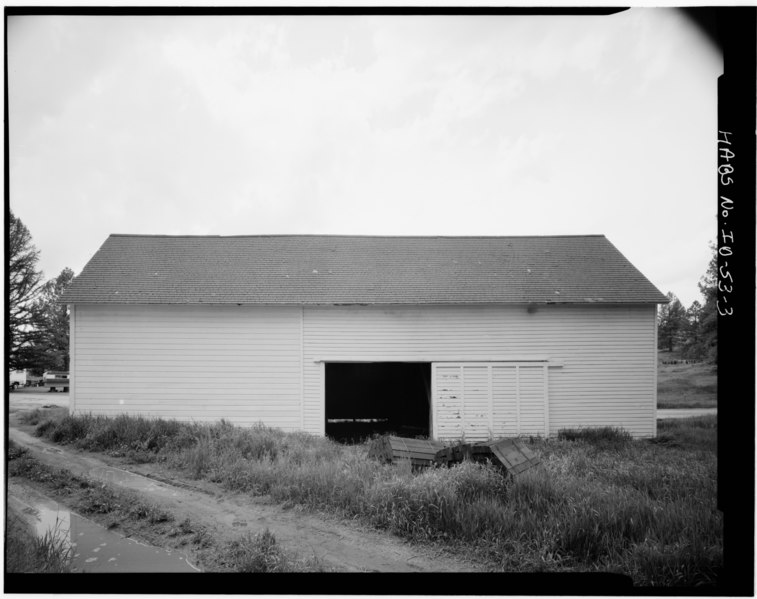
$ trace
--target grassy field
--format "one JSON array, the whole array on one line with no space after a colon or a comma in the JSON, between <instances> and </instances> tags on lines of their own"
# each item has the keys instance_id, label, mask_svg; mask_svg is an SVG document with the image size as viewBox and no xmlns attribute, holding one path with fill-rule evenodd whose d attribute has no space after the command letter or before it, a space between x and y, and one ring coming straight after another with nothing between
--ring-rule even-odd
<instances>
[{"instance_id":1,"label":"grassy field","mask_svg":"<svg viewBox=\"0 0 757 599\"><path fill-rule=\"evenodd\" d=\"M189 478L207 479L233 490L269 496L279 503L326 511L392 532L417 543L439 543L485 562L492 571L529 572L601 571L628 574L638 586L714 584L722 558L722 521L716 509L716 419L712 417L660 422L657 440L633 440L620 430L566 431L556 439L534 440L530 447L540 455L543 464L509 481L493 467L467 462L451 468L433 468L415 474L405 465L383 465L367 459L367 444L343 446L323 438L260 427L241 429L226 423L204 425L126 417L61 416L49 418L40 410L28 415L38 434L58 443L71 444L84 450L105 452L139 462L153 462Z\"/></svg>"},{"instance_id":2,"label":"grassy field","mask_svg":"<svg viewBox=\"0 0 757 599\"><path fill-rule=\"evenodd\" d=\"M658 353L658 402L657 407L661 409L676 408L717 408L717 369L715 365L701 362L686 364L663 364L664 361L679 360L677 352L662 352Z\"/></svg>"}]
</instances>

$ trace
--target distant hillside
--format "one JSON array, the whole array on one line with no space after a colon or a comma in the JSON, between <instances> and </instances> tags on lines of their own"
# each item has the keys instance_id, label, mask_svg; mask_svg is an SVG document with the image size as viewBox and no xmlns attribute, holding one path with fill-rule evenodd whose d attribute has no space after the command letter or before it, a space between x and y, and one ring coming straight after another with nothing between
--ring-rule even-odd
<instances>
[{"instance_id":1,"label":"distant hillside","mask_svg":"<svg viewBox=\"0 0 757 599\"><path fill-rule=\"evenodd\" d=\"M670 408L712 408L717 407L717 366L703 362L687 362L676 352L669 352L659 351L658 356L658 396L657 407L665 409Z\"/></svg>"}]
</instances>

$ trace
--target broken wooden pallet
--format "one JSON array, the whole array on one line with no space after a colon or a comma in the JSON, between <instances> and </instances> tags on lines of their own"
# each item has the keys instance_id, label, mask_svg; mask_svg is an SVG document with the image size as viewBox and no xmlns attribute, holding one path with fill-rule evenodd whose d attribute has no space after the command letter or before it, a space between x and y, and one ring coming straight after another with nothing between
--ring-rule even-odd
<instances>
[{"instance_id":1,"label":"broken wooden pallet","mask_svg":"<svg viewBox=\"0 0 757 599\"><path fill-rule=\"evenodd\" d=\"M409 460L414 469L428 467L435 463L447 466L467 460L482 462L488 461L506 470L509 474L516 475L540 463L540 458L519 439L502 439L472 444L462 444L446 447L437 441L384 435L374 440L369 447L368 457L387 463L395 463L402 460Z\"/></svg>"},{"instance_id":2,"label":"broken wooden pallet","mask_svg":"<svg viewBox=\"0 0 757 599\"><path fill-rule=\"evenodd\" d=\"M516 475L540 463L539 457L518 439L500 439L473 444L462 444L444 448L438 452L435 459L437 463L448 465L461 462L466 459L477 461L489 461L505 469L508 473Z\"/></svg>"},{"instance_id":3,"label":"broken wooden pallet","mask_svg":"<svg viewBox=\"0 0 757 599\"><path fill-rule=\"evenodd\" d=\"M523 441L516 439L502 439L487 443L491 451L495 455L510 474L518 474L540 463L540 459Z\"/></svg>"},{"instance_id":4,"label":"broken wooden pallet","mask_svg":"<svg viewBox=\"0 0 757 599\"><path fill-rule=\"evenodd\" d=\"M413 468L428 467L434 463L437 452L445 447L441 443L431 440L407 438L385 435L374 440L369 447L368 457L387 463L394 463L401 460L409 460Z\"/></svg>"}]
</instances>

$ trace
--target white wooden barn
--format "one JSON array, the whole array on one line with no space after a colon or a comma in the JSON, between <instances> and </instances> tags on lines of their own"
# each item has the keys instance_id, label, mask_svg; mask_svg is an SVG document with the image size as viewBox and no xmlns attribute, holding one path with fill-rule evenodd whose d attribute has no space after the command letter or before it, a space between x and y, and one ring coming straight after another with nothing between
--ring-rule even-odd
<instances>
[{"instance_id":1,"label":"white wooden barn","mask_svg":"<svg viewBox=\"0 0 757 599\"><path fill-rule=\"evenodd\" d=\"M503 436L556 434L562 428L614 426L641 437L656 434L656 306L668 300L603 236L471 237L274 236L169 236L111 235L74 281L63 300L70 306L70 404L72 412L114 415L124 413L199 421L227 420L240 425L264 424L286 430L338 436L346 423L360 422L365 432L389 430L471 441Z\"/></svg>"}]
</instances>

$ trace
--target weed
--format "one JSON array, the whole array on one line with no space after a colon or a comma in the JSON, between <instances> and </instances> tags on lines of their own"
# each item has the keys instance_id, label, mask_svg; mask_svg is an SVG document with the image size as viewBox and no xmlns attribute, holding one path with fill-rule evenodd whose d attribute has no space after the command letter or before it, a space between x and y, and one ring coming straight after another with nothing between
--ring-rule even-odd
<instances>
[{"instance_id":1,"label":"weed","mask_svg":"<svg viewBox=\"0 0 757 599\"><path fill-rule=\"evenodd\" d=\"M55 420L51 419L47 419L38 423L35 428L35 435L42 437L50 437L51 431L57 428L58 424Z\"/></svg>"},{"instance_id":2,"label":"weed","mask_svg":"<svg viewBox=\"0 0 757 599\"><path fill-rule=\"evenodd\" d=\"M254 536L250 534L237 540L230 542L225 551L226 557L230 564L233 571L242 572L272 572L281 571L283 556L273 534L267 529L262 533Z\"/></svg>"},{"instance_id":3,"label":"weed","mask_svg":"<svg viewBox=\"0 0 757 599\"><path fill-rule=\"evenodd\" d=\"M79 416L65 415L55 428L50 429L49 435L46 432L45 436L49 436L51 441L56 443L67 444L71 443L85 436L90 425L88 421L93 417L89 416L77 417Z\"/></svg>"},{"instance_id":4,"label":"weed","mask_svg":"<svg viewBox=\"0 0 757 599\"><path fill-rule=\"evenodd\" d=\"M79 506L79 510L86 514L108 514L112 512L121 511L123 507L120 502L118 494L112 491L106 485L98 485L100 486L86 488ZM126 509L130 514L134 515L134 510L139 509L138 504Z\"/></svg>"},{"instance_id":5,"label":"weed","mask_svg":"<svg viewBox=\"0 0 757 599\"><path fill-rule=\"evenodd\" d=\"M249 533L228 543L220 549L220 556L219 561L228 569L235 572L250 573L300 572L305 571L324 571L323 567L318 560L314 559L304 561L284 551L277 542L275 536L266 528L263 532L254 535Z\"/></svg>"},{"instance_id":6,"label":"weed","mask_svg":"<svg viewBox=\"0 0 757 599\"><path fill-rule=\"evenodd\" d=\"M179 525L179 532L182 534L192 534L193 530L191 522L189 518L185 518Z\"/></svg>"},{"instance_id":7,"label":"weed","mask_svg":"<svg viewBox=\"0 0 757 599\"><path fill-rule=\"evenodd\" d=\"M15 460L20 458L28 454L28 450L12 442L9 443L8 455L7 457L9 461Z\"/></svg>"},{"instance_id":8,"label":"weed","mask_svg":"<svg viewBox=\"0 0 757 599\"><path fill-rule=\"evenodd\" d=\"M48 484L57 489L62 489L68 486L71 480L71 473L65 470L60 471L49 468L38 462L24 449L20 448L12 440L9 444L9 451L8 474L11 476L21 476L28 479Z\"/></svg>"},{"instance_id":9,"label":"weed","mask_svg":"<svg viewBox=\"0 0 757 599\"><path fill-rule=\"evenodd\" d=\"M71 548L66 535L57 525L41 537L37 537L14 510L9 508L7 514L6 539L6 571L13 573L61 573L70 572L70 562Z\"/></svg>"},{"instance_id":10,"label":"weed","mask_svg":"<svg viewBox=\"0 0 757 599\"><path fill-rule=\"evenodd\" d=\"M132 518L139 520L145 520L150 523L154 524L173 521L173 517L171 515L155 506L146 504L137 504L128 509L128 515Z\"/></svg>"},{"instance_id":11,"label":"weed","mask_svg":"<svg viewBox=\"0 0 757 599\"><path fill-rule=\"evenodd\" d=\"M25 412L20 414L19 418L22 423L27 424L32 426L36 426L46 415L44 411L39 408L37 408L31 411Z\"/></svg>"},{"instance_id":12,"label":"weed","mask_svg":"<svg viewBox=\"0 0 757 599\"><path fill-rule=\"evenodd\" d=\"M703 585L713 585L717 580L722 563L722 553L719 547L695 540L684 545L676 544L668 545L656 540L647 540L632 547L628 558L637 584L647 586L659 586L660 580L664 580L667 586L682 586L693 587Z\"/></svg>"},{"instance_id":13,"label":"weed","mask_svg":"<svg viewBox=\"0 0 757 599\"><path fill-rule=\"evenodd\" d=\"M266 494L279 503L322 510L367 523L416 541L449 543L504 570L525 571L563 570L602 570L628 573L639 583L659 585L711 582L722 559L722 522L716 508L716 418L660 421L658 441L634 440L623 429L605 428L562 430L556 439L534 439L531 447L542 459L541 465L508 480L491 465L465 462L450 468L431 468L414 474L408 464L386 465L366 459L367 445L344 446L303 433L288 434L261 426L243 429L224 422L213 424L170 423L123 416L115 419L80 417L78 424L62 418L60 437L104 451L139 451L193 477L213 481L227 488L252 494ZM278 546L267 538L249 537L228 549L228 563L243 569L280 569ZM195 547L213 546L202 531L186 531ZM22 454L9 462L9 469L35 471ZM41 422L49 439L56 435L58 425Z\"/></svg>"},{"instance_id":14,"label":"weed","mask_svg":"<svg viewBox=\"0 0 757 599\"><path fill-rule=\"evenodd\" d=\"M662 433L654 437L649 439L649 442L655 444L659 446L670 447L680 447L680 443L674 435L667 433Z\"/></svg>"},{"instance_id":15,"label":"weed","mask_svg":"<svg viewBox=\"0 0 757 599\"><path fill-rule=\"evenodd\" d=\"M70 500L77 511L83 514L108 516L108 524L111 528L121 520L144 521L152 525L173 522L173 516L157 507L141 500L135 492L114 488L107 484L76 475L66 469L55 469L39 462L11 441L9 454L14 456L9 463L9 475L21 477L42 483L60 495L70 496Z\"/></svg>"},{"instance_id":16,"label":"weed","mask_svg":"<svg viewBox=\"0 0 757 599\"><path fill-rule=\"evenodd\" d=\"M696 417L675 419L663 419L658 422L658 438L662 438L667 446L675 446L698 451L717 452L717 418L714 414Z\"/></svg>"},{"instance_id":17,"label":"weed","mask_svg":"<svg viewBox=\"0 0 757 599\"><path fill-rule=\"evenodd\" d=\"M505 502L509 482L496 469L471 461L465 461L447 470L451 475L456 497L463 502L468 502L480 499L490 499Z\"/></svg>"},{"instance_id":18,"label":"weed","mask_svg":"<svg viewBox=\"0 0 757 599\"><path fill-rule=\"evenodd\" d=\"M212 545L212 540L205 529L202 529L196 532L195 532L190 542L194 545L202 549L207 548Z\"/></svg>"},{"instance_id":19,"label":"weed","mask_svg":"<svg viewBox=\"0 0 757 599\"><path fill-rule=\"evenodd\" d=\"M592 445L600 449L622 449L633 441L630 433L621 428L609 427L598 427L596 428L566 429L561 429L558 433L558 440L577 441L582 441Z\"/></svg>"}]
</instances>

